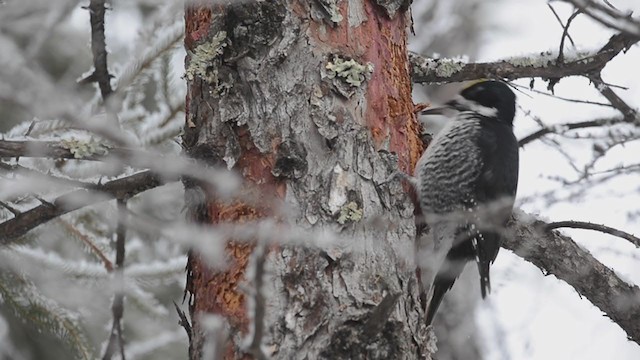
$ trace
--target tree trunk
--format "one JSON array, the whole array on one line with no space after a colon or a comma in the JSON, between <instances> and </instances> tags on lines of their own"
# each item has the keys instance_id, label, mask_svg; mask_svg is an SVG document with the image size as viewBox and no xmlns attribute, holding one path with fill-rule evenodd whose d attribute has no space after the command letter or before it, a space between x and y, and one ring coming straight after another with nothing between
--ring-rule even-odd
<instances>
[{"instance_id":1,"label":"tree trunk","mask_svg":"<svg viewBox=\"0 0 640 360\"><path fill-rule=\"evenodd\" d=\"M184 139L185 151L198 160L231 168L244 178L242 197L229 201L207 191L204 205L197 200L198 184L185 180L190 216L196 221L212 224L253 222L272 217L283 234L297 233L278 245L278 238L263 234L272 240L263 270L256 276L259 253L254 242L228 240L226 248L229 261L223 270L213 270L197 255L191 256L188 267L188 285L192 331L190 359L201 359L210 348L203 313L217 314L225 319L229 338L218 352L228 359L269 356L284 359L411 359L428 357L431 352L424 323L414 262L415 228L412 203L399 182L385 181L397 167L410 173L422 150L412 102L406 44L407 2L357 0L273 1L230 1L228 5L198 3L186 8L186 77L188 81L187 110ZM279 202L286 204L286 214L282 211Z\"/></svg>"}]
</instances>

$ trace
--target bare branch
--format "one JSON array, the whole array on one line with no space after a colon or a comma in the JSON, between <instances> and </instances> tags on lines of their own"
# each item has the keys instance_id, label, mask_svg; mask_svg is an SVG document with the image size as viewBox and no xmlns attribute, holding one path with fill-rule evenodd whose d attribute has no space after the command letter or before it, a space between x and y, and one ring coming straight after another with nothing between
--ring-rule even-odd
<instances>
[{"instance_id":1,"label":"bare branch","mask_svg":"<svg viewBox=\"0 0 640 360\"><path fill-rule=\"evenodd\" d=\"M593 0L563 0L572 4L578 9L595 20L606 26L631 36L640 37L640 20L633 17L631 13L623 13L610 6L606 6Z\"/></svg>"},{"instance_id":2,"label":"bare branch","mask_svg":"<svg viewBox=\"0 0 640 360\"><path fill-rule=\"evenodd\" d=\"M191 343L192 335L192 328L190 323L184 311L180 309L180 308L176 302L174 301L173 303L179 318L179 320L178 324L186 331L189 341L189 343Z\"/></svg>"},{"instance_id":3,"label":"bare branch","mask_svg":"<svg viewBox=\"0 0 640 360\"><path fill-rule=\"evenodd\" d=\"M636 110L632 108L623 100L611 89L610 85L606 84L602 79L600 73L587 76L593 83L598 91L611 103L611 105L617 109L623 114L625 121L630 122L635 122L639 121L638 116Z\"/></svg>"},{"instance_id":4,"label":"bare branch","mask_svg":"<svg viewBox=\"0 0 640 360\"><path fill-rule=\"evenodd\" d=\"M158 175L150 171L146 171L95 186L91 191L85 189L81 189L59 196L49 204L42 204L0 224L0 245L9 245L32 229L55 218L80 208L115 198L127 198L164 184L165 180Z\"/></svg>"},{"instance_id":5,"label":"bare branch","mask_svg":"<svg viewBox=\"0 0 640 360\"><path fill-rule=\"evenodd\" d=\"M104 22L106 9L105 6L105 0L91 0L88 9L90 14L91 34L91 45L94 63L94 72L84 81L98 82L103 100L106 101L109 96L113 91L110 82L111 76L108 71L107 62L107 55L105 39L105 29Z\"/></svg>"},{"instance_id":6,"label":"bare branch","mask_svg":"<svg viewBox=\"0 0 640 360\"><path fill-rule=\"evenodd\" d=\"M561 38L559 49L559 54L557 59L557 63L564 63L564 49L565 39L568 37L574 47L576 46L572 39L568 32L571 23L581 12L577 10L567 19L567 23L563 25L559 17L553 8L549 3L548 6L553 12L556 18L560 23L563 28L563 32Z\"/></svg>"},{"instance_id":7,"label":"bare branch","mask_svg":"<svg viewBox=\"0 0 640 360\"><path fill-rule=\"evenodd\" d=\"M570 238L555 231L545 231L548 225L541 221L532 219L530 215L520 213L515 215L516 220L511 226L515 236L505 236L503 247L512 251L517 255L532 263L548 274L552 274L572 286L580 295L585 297L602 311L626 332L630 340L640 344L640 287L629 284L618 277L615 272L598 261L590 253L579 246Z\"/></svg>"},{"instance_id":8,"label":"bare branch","mask_svg":"<svg viewBox=\"0 0 640 360\"><path fill-rule=\"evenodd\" d=\"M597 224L589 222L575 221L562 221L560 222L556 222L550 223L546 225L546 231L550 231L554 229L565 227L569 228L593 230L601 232L625 239L629 241L637 247L640 248L640 238L628 233L605 225Z\"/></svg>"},{"instance_id":9,"label":"bare branch","mask_svg":"<svg viewBox=\"0 0 640 360\"><path fill-rule=\"evenodd\" d=\"M639 38L630 37L624 34L618 34L611 37L606 45L596 53L586 58L578 59L564 63L560 63L550 58L546 66L534 65L517 65L517 60L506 60L489 63L468 63L458 62L446 59L440 60L427 58L413 53L409 53L409 60L412 67L412 78L414 83L444 83L465 81L481 78L489 78L511 80L522 78L538 77L550 79L589 74L598 72L605 67L607 63L622 51L639 41Z\"/></svg>"}]
</instances>

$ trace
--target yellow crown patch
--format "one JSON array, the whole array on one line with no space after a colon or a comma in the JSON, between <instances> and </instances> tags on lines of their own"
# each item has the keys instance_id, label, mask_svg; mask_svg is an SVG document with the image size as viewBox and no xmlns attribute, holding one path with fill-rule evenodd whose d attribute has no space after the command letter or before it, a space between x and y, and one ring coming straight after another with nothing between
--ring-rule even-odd
<instances>
[{"instance_id":1,"label":"yellow crown patch","mask_svg":"<svg viewBox=\"0 0 640 360\"><path fill-rule=\"evenodd\" d=\"M467 89L476 84L488 81L492 80L491 79L485 78L479 78L481 79L472 80L466 83L464 87L461 89L463 90Z\"/></svg>"}]
</instances>

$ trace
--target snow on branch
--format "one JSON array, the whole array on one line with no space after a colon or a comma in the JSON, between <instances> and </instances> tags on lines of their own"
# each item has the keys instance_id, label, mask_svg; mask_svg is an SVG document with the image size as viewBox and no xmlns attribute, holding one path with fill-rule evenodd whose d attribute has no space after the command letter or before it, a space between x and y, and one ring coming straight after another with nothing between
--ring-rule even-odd
<instances>
[{"instance_id":1,"label":"snow on branch","mask_svg":"<svg viewBox=\"0 0 640 360\"><path fill-rule=\"evenodd\" d=\"M575 243L571 238L563 235L556 231L548 230L550 225L527 214L517 212L514 216L516 221L511 224L512 236L505 236L503 246L538 267L546 274L551 274L570 285L582 296L586 298L603 312L626 332L630 340L640 344L640 290L638 286L629 284L618 277L614 271L601 263L588 252Z\"/></svg>"},{"instance_id":2,"label":"snow on branch","mask_svg":"<svg viewBox=\"0 0 640 360\"><path fill-rule=\"evenodd\" d=\"M626 34L616 34L609 39L608 43L595 53L587 54L564 55L564 61L558 62L558 55L551 52L544 52L538 55L508 59L489 63L466 63L460 60L448 59L432 59L413 53L409 53L409 60L412 67L412 78L414 83L442 83L457 82L485 78L512 80L520 78L539 77L547 79L555 79L569 76L582 75L597 73L605 67L608 62L621 52L637 42L640 38L632 37Z\"/></svg>"}]
</instances>

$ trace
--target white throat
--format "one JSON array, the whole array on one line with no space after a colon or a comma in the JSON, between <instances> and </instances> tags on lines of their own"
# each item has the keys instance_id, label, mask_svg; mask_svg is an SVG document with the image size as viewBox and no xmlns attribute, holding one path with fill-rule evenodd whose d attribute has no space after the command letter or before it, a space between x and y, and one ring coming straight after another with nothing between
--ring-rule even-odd
<instances>
[{"instance_id":1,"label":"white throat","mask_svg":"<svg viewBox=\"0 0 640 360\"><path fill-rule=\"evenodd\" d=\"M490 117L496 117L498 113L498 109L491 107L487 107L483 106L476 102L468 100L460 95L457 95L455 99L462 109L470 111L475 112L483 116Z\"/></svg>"}]
</instances>

